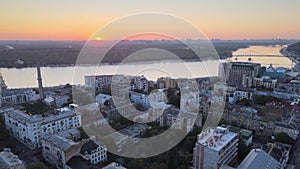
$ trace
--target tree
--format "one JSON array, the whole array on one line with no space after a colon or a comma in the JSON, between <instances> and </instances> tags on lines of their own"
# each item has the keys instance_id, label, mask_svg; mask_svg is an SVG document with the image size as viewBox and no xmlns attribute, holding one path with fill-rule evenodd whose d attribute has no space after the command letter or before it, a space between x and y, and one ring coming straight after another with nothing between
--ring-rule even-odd
<instances>
[{"instance_id":1,"label":"tree","mask_svg":"<svg viewBox=\"0 0 300 169\"><path fill-rule=\"evenodd\" d=\"M292 144L292 142L293 142L291 137L287 134L283 132L282 132L275 134L275 138L277 142L279 142L287 144Z\"/></svg>"},{"instance_id":2,"label":"tree","mask_svg":"<svg viewBox=\"0 0 300 169\"><path fill-rule=\"evenodd\" d=\"M238 145L238 161L239 163L249 154L250 150L250 148L246 146L246 145L243 140L239 140Z\"/></svg>"},{"instance_id":3,"label":"tree","mask_svg":"<svg viewBox=\"0 0 300 169\"><path fill-rule=\"evenodd\" d=\"M244 106L250 106L251 104L251 100L244 98L242 99L238 102L239 105Z\"/></svg>"},{"instance_id":4,"label":"tree","mask_svg":"<svg viewBox=\"0 0 300 169\"><path fill-rule=\"evenodd\" d=\"M254 98L254 102L255 104L264 105L269 102L275 101L276 102L281 102L282 100L278 98L271 96L265 96L259 95Z\"/></svg>"},{"instance_id":5,"label":"tree","mask_svg":"<svg viewBox=\"0 0 300 169\"><path fill-rule=\"evenodd\" d=\"M169 103L175 106L176 107L180 108L180 100L179 96L174 96L176 95L170 97L172 98L169 99Z\"/></svg>"},{"instance_id":6,"label":"tree","mask_svg":"<svg viewBox=\"0 0 300 169\"><path fill-rule=\"evenodd\" d=\"M127 167L127 168L134 169L138 169L145 168L144 161L143 159L139 159L133 158L135 159L131 159L128 164Z\"/></svg>"},{"instance_id":7,"label":"tree","mask_svg":"<svg viewBox=\"0 0 300 169\"><path fill-rule=\"evenodd\" d=\"M28 169L49 169L49 167L47 167L44 163L40 162L32 162L34 163L31 163L28 165Z\"/></svg>"},{"instance_id":8,"label":"tree","mask_svg":"<svg viewBox=\"0 0 300 169\"><path fill-rule=\"evenodd\" d=\"M140 103L139 103L135 104L135 106L136 110L141 111L145 111L146 108Z\"/></svg>"},{"instance_id":9,"label":"tree","mask_svg":"<svg viewBox=\"0 0 300 169\"><path fill-rule=\"evenodd\" d=\"M173 96L174 96L174 91L170 88L168 88L167 91L167 97L170 98Z\"/></svg>"}]
</instances>

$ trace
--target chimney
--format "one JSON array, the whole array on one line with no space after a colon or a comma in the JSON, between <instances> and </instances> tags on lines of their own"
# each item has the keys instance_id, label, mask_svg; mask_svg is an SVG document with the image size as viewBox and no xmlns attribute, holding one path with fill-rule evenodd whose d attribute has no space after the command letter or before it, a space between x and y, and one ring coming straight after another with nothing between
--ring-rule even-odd
<instances>
[{"instance_id":1,"label":"chimney","mask_svg":"<svg viewBox=\"0 0 300 169\"><path fill-rule=\"evenodd\" d=\"M39 90L40 100L42 100L46 97L44 97L44 93L42 81L41 72L40 66L37 66L37 74L38 86Z\"/></svg>"}]
</instances>

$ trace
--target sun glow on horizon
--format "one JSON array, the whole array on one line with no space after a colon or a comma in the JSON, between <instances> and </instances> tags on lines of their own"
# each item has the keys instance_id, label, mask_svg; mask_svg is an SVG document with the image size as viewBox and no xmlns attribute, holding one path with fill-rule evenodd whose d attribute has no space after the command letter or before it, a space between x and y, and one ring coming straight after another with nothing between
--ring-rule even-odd
<instances>
[{"instance_id":1,"label":"sun glow on horizon","mask_svg":"<svg viewBox=\"0 0 300 169\"><path fill-rule=\"evenodd\" d=\"M167 0L163 1L159 0L146 1L134 0L115 1L93 0L89 2L83 0L79 0L74 3L62 0L42 1L29 0L23 1L12 0L10 1L2 1L0 4L1 15L0 16L0 40L86 40L90 38L93 33L119 18L139 13L152 12L158 12L169 14L183 18L197 27L210 39L214 38L227 40L248 39L271 39L275 38L288 39L300 39L300 22L298 22L300 14L298 8L300 5L300 0L289 0L285 1L279 0L266 1L256 0L249 1L221 0L202 1L196 0L190 2ZM93 40L101 41L113 38L105 34L93 36ZM136 24L117 28L121 32L125 30L130 26L137 27L141 27L144 25ZM137 37L144 39L158 38L149 36L147 37ZM64 4L69 4L68 8L64 8ZM184 37L188 39L194 37ZM101 6L107 8L98 8ZM172 28L167 25L166 28Z\"/></svg>"}]
</instances>

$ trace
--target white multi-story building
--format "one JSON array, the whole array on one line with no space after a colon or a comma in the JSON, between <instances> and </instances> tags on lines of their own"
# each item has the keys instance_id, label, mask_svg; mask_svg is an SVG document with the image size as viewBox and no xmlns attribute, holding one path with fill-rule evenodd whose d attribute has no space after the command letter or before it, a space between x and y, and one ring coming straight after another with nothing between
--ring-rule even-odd
<instances>
[{"instance_id":1,"label":"white multi-story building","mask_svg":"<svg viewBox=\"0 0 300 169\"><path fill-rule=\"evenodd\" d=\"M90 141L86 143L81 147L81 149L80 153L83 158L93 164L97 164L103 162L107 160L107 148L105 146L101 146L97 144L93 141Z\"/></svg>"},{"instance_id":2,"label":"white multi-story building","mask_svg":"<svg viewBox=\"0 0 300 169\"><path fill-rule=\"evenodd\" d=\"M108 91L110 88L110 86L112 82L112 77L114 76L110 75L100 75L98 76L85 76L85 87L88 88L93 89L94 91L105 92L103 91Z\"/></svg>"},{"instance_id":3,"label":"white multi-story building","mask_svg":"<svg viewBox=\"0 0 300 169\"><path fill-rule=\"evenodd\" d=\"M81 115L73 111L69 110L62 110L59 114L51 116L45 117L40 116L42 115L29 115L24 112L14 110L5 113L5 121L6 127L12 135L23 143L27 145L32 148L39 147L41 144L41 140L47 136L63 131L73 128L77 128L81 126Z\"/></svg>"},{"instance_id":4,"label":"white multi-story building","mask_svg":"<svg viewBox=\"0 0 300 169\"><path fill-rule=\"evenodd\" d=\"M150 107L150 101L148 95L147 95L140 93L134 92L130 92L131 96L130 99L131 97L132 102L134 102L136 104L141 104L145 107Z\"/></svg>"},{"instance_id":5,"label":"white multi-story building","mask_svg":"<svg viewBox=\"0 0 300 169\"><path fill-rule=\"evenodd\" d=\"M2 104L20 104L35 101L38 99L38 95L36 93L33 89L6 89L1 91L2 95Z\"/></svg>"},{"instance_id":6,"label":"white multi-story building","mask_svg":"<svg viewBox=\"0 0 300 169\"><path fill-rule=\"evenodd\" d=\"M217 169L222 165L226 165L234 162L237 156L238 137L237 133L230 132L228 128L219 127L215 128L209 127L202 131L197 137L197 141L194 148L193 153L193 169Z\"/></svg>"},{"instance_id":7,"label":"white multi-story building","mask_svg":"<svg viewBox=\"0 0 300 169\"><path fill-rule=\"evenodd\" d=\"M149 86L149 81L143 76L135 76L134 79L133 89L136 89L141 90L145 92L148 92Z\"/></svg>"},{"instance_id":8,"label":"white multi-story building","mask_svg":"<svg viewBox=\"0 0 300 169\"><path fill-rule=\"evenodd\" d=\"M277 83L277 79L272 79L268 76L263 76L260 78L254 78L254 82L253 86L256 87L264 87L268 89L273 89L275 88Z\"/></svg>"},{"instance_id":9,"label":"white multi-story building","mask_svg":"<svg viewBox=\"0 0 300 169\"><path fill-rule=\"evenodd\" d=\"M234 96L235 100L239 100L246 99L251 100L253 99L253 95L254 91L252 88L248 88L238 87L234 93Z\"/></svg>"},{"instance_id":10,"label":"white multi-story building","mask_svg":"<svg viewBox=\"0 0 300 169\"><path fill-rule=\"evenodd\" d=\"M18 158L18 156L14 155L9 148L5 148L1 153L0 151L0 168L3 169L26 169L25 163Z\"/></svg>"}]
</instances>

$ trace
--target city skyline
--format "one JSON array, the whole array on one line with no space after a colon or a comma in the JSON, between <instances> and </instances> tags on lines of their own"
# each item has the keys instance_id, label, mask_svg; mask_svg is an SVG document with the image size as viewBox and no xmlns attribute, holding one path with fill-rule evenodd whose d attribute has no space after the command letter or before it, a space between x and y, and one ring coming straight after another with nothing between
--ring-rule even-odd
<instances>
[{"instance_id":1,"label":"city skyline","mask_svg":"<svg viewBox=\"0 0 300 169\"><path fill-rule=\"evenodd\" d=\"M81 0L76 2L66 1L40 1L38 2L30 0L25 2L13 1L2 1L0 8L2 12L1 18L0 40L85 40L102 27L122 17L140 13L151 12L164 13L180 17L193 24L205 34L210 39L218 38L227 40L250 39L271 39L275 38L290 39L300 39L300 23L296 22L300 13L296 8L300 5L300 1L292 0L285 1L275 0L271 2L255 0L246 2L233 0L223 1L203 1L175 2L165 1L161 2L156 0L151 2L129 1L115 2L117 1L90 1L90 3ZM104 35L99 39L109 40ZM184 37L189 38L194 39L194 37Z\"/></svg>"}]
</instances>

